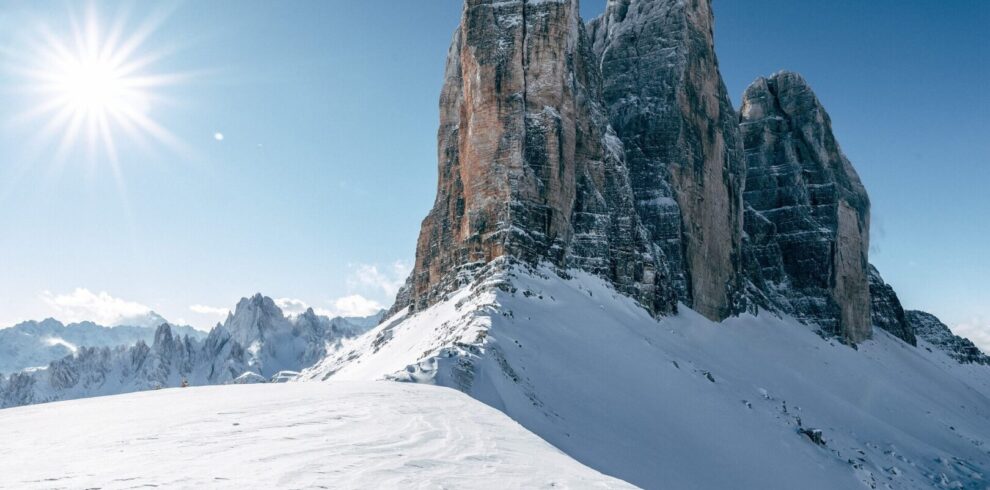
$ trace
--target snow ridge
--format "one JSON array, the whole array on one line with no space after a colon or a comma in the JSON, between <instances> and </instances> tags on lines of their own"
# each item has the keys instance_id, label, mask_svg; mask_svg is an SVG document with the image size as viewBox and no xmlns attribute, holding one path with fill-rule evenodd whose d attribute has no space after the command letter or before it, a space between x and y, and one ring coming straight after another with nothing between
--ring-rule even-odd
<instances>
[{"instance_id":1,"label":"snow ridge","mask_svg":"<svg viewBox=\"0 0 990 490\"><path fill-rule=\"evenodd\" d=\"M680 314L657 321L645 309L600 278L578 271L560 271L548 266L531 268L504 260L489 264L474 282L414 316L402 311L300 375L306 380L398 380L456 388L501 411L581 462L645 488L747 488L929 488L936 486L982 489L990 478L990 370L975 364L963 365L922 340L917 349L877 328L873 338L853 348L789 318L760 313L713 323L681 304Z\"/></svg>"}]
</instances>

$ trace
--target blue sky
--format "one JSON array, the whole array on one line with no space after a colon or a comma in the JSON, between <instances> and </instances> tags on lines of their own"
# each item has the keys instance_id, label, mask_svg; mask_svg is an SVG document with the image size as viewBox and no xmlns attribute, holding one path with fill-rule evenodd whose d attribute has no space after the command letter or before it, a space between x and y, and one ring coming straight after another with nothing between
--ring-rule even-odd
<instances>
[{"instance_id":1,"label":"blue sky","mask_svg":"<svg viewBox=\"0 0 990 490\"><path fill-rule=\"evenodd\" d=\"M104 150L89 151L84 137L59 154L63 131L44 132L51 117L20 118L51 94L24 93L34 80L22 73L23 64L44 67L44 58L35 54L41 25L47 25L54 38L71 38L71 18L86 18L80 3L6 1L0 17L0 141L0 325L44 317L113 319L121 313L153 309L170 319L207 328L241 297L258 291L330 312L353 312L388 303L412 260L419 226L435 195L437 104L447 46L460 14L459 0L387 0L278 3L230 1L169 3L101 2L98 6L99 32L108 32L116 17L126 18L123 39L150 20L161 20L131 56L136 59L157 55L137 72L146 75L178 75L147 91L155 96L139 109L175 138L169 143L145 136L143 145L111 123L117 171ZM717 47L723 74L735 102L752 79L785 68L804 73L831 114L838 139L864 180L874 204L872 259L909 307L928 309L974 336L982 329L990 346L990 260L987 256L990 164L990 46L984 30L990 19L986 2L859 1L715 0ZM602 10L604 1L583 1L586 18Z\"/></svg>"}]
</instances>

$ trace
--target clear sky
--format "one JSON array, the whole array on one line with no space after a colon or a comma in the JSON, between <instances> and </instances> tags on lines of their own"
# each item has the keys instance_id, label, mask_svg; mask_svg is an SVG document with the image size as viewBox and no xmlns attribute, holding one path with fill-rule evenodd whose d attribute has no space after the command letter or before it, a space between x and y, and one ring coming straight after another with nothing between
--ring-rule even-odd
<instances>
[{"instance_id":1,"label":"clear sky","mask_svg":"<svg viewBox=\"0 0 990 490\"><path fill-rule=\"evenodd\" d=\"M49 316L72 320L88 317L109 322L151 308L170 319L207 328L241 297L260 291L296 306L304 303L328 312L353 313L388 304L412 261L419 226L435 195L437 106L447 46L460 14L460 0L390 0L299 2L99 2L91 29L82 3L7 0L0 10L0 217L0 325ZM858 170L873 199L872 259L909 308L928 309L990 347L990 192L990 85L990 4L981 0L926 1L904 0L797 2L790 0L715 0L717 48L723 74L736 104L744 88L758 76L786 68L804 73L829 111L840 143ZM125 88L105 126L83 124L72 139L72 114L94 114L74 100L100 72L79 77L70 61L48 54L44 46L88 44L73 38L73 18L83 33L91 30L123 60L113 75ZM604 1L583 0L586 19L602 11ZM114 159L103 140L112 140Z\"/></svg>"}]
</instances>

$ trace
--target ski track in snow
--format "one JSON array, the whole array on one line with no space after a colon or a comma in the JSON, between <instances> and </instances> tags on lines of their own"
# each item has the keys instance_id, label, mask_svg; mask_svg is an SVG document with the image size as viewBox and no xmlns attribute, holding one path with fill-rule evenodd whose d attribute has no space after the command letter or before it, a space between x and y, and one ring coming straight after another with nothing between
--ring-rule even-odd
<instances>
[{"instance_id":1,"label":"ski track in snow","mask_svg":"<svg viewBox=\"0 0 990 490\"><path fill-rule=\"evenodd\" d=\"M583 466L529 432L503 414L454 390L429 386L381 382L348 383L334 382L223 386L162 390L0 410L0 488L293 488L633 488L629 485Z\"/></svg>"}]
</instances>

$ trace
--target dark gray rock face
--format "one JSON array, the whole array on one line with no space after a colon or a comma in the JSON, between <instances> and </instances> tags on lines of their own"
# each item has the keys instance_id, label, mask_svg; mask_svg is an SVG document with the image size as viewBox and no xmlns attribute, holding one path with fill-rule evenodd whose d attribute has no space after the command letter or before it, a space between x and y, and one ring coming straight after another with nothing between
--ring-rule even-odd
<instances>
[{"instance_id":1,"label":"dark gray rock face","mask_svg":"<svg viewBox=\"0 0 990 490\"><path fill-rule=\"evenodd\" d=\"M970 340L953 334L950 329L935 316L925 312L908 310L905 315L917 337L944 351L952 358L963 364L970 363L990 365L990 357L984 353Z\"/></svg>"},{"instance_id":2,"label":"dark gray rock face","mask_svg":"<svg viewBox=\"0 0 990 490\"><path fill-rule=\"evenodd\" d=\"M740 123L747 168L744 197L746 208L744 221L747 238L744 248L746 276L754 286L753 296L763 307L788 313L803 321L820 325L826 333L842 336L853 343L871 336L871 306L868 276L869 222L870 203L866 192L851 164L841 151L832 133L830 118L808 85L800 75L782 71L769 78L760 78L746 90L741 108Z\"/></svg>"},{"instance_id":3,"label":"dark gray rock face","mask_svg":"<svg viewBox=\"0 0 990 490\"><path fill-rule=\"evenodd\" d=\"M869 287L871 302L871 316L873 325L883 329L911 345L916 346L917 342L914 330L906 317L905 312L897 295L893 288L884 282L878 270L871 264L869 268Z\"/></svg>"},{"instance_id":4,"label":"dark gray rock face","mask_svg":"<svg viewBox=\"0 0 990 490\"><path fill-rule=\"evenodd\" d=\"M439 155L439 180L436 204L424 221L418 243L414 271L394 310L411 304L417 310L433 304L471 278L471 272L503 256L531 263L546 261L563 268L576 267L604 277L657 314L672 312L677 305L661 249L653 244L637 216L622 143L610 128L600 97L601 83L598 65L580 17L577 0L466 0L460 25L450 49L440 104Z\"/></svg>"},{"instance_id":5,"label":"dark gray rock face","mask_svg":"<svg viewBox=\"0 0 990 490\"><path fill-rule=\"evenodd\" d=\"M740 309L736 303L740 287L743 163L736 116L719 71L713 41L713 18L710 0L609 0L604 15L588 23L603 76L603 95L612 127L623 141L637 212L650 234L650 240L664 251L679 299L710 319L721 320Z\"/></svg>"}]
</instances>

